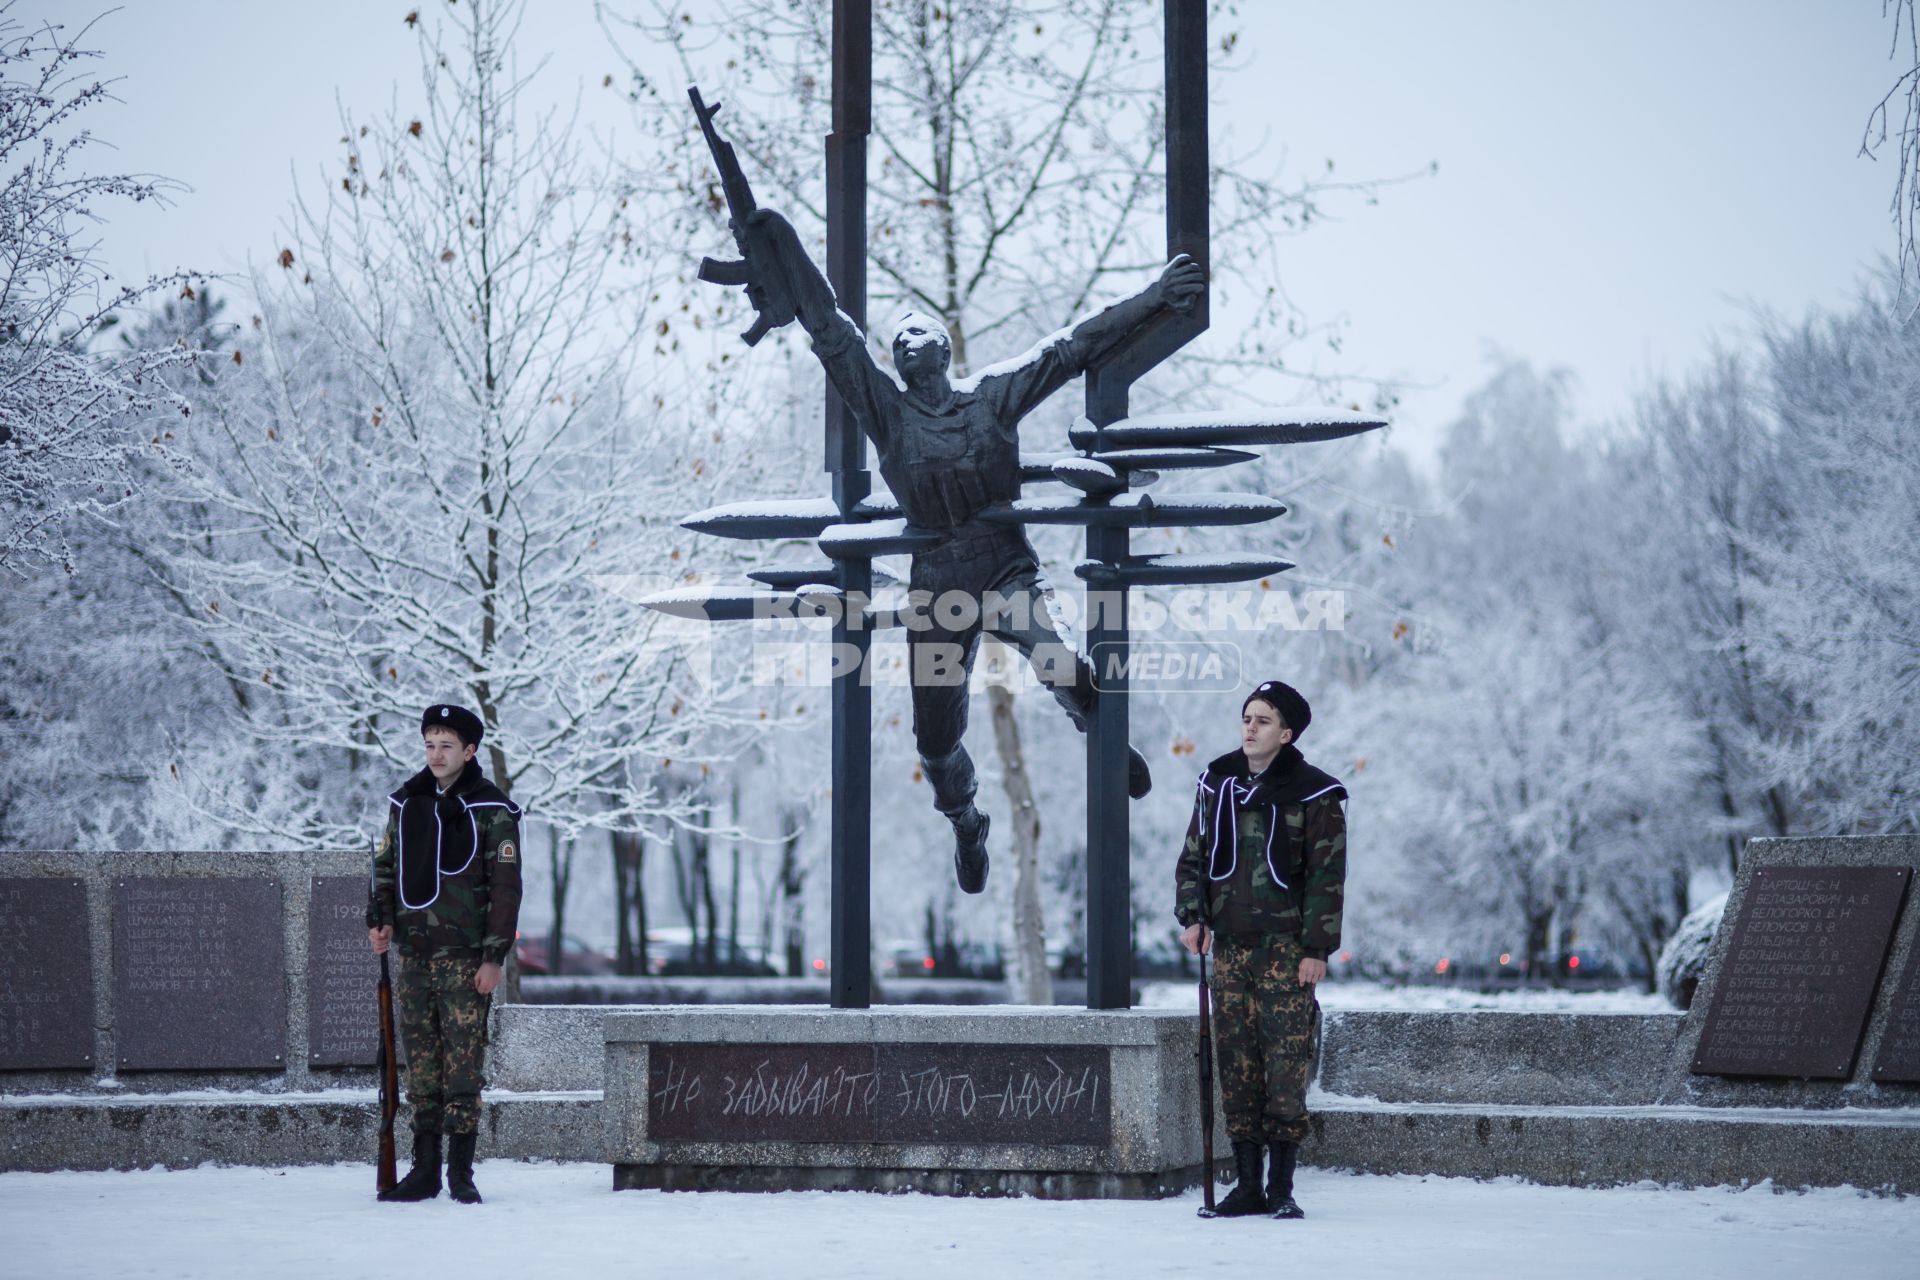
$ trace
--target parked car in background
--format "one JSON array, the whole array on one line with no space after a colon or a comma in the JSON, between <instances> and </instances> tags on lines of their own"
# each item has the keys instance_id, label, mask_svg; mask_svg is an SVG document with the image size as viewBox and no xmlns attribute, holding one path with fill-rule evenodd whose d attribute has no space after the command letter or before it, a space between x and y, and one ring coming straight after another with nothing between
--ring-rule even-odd
<instances>
[{"instance_id":1,"label":"parked car in background","mask_svg":"<svg viewBox=\"0 0 1920 1280\"><path fill-rule=\"evenodd\" d=\"M559 971L566 975L590 975L613 974L617 967L613 957L586 944L571 936L563 937ZM523 974L548 975L555 971L549 956L550 939L545 935L522 935L516 941L516 954Z\"/></svg>"},{"instance_id":2,"label":"parked car in background","mask_svg":"<svg viewBox=\"0 0 1920 1280\"><path fill-rule=\"evenodd\" d=\"M1169 931L1165 937L1149 937L1138 944L1132 956L1132 976L1137 979L1169 979L1198 978L1198 963L1178 941L1177 932ZM1084 952L1077 945L1070 946L1048 947L1048 960L1055 977L1066 980L1084 979L1087 971Z\"/></svg>"},{"instance_id":3,"label":"parked car in background","mask_svg":"<svg viewBox=\"0 0 1920 1280\"><path fill-rule=\"evenodd\" d=\"M882 943L877 949L878 961L876 972L883 978L920 978L933 976L937 963L931 951L921 941L898 939Z\"/></svg>"},{"instance_id":4,"label":"parked car in background","mask_svg":"<svg viewBox=\"0 0 1920 1280\"><path fill-rule=\"evenodd\" d=\"M1618 985L1636 981L1644 982L1650 973L1643 957L1618 952L1602 947L1578 947L1563 954L1556 960L1556 969L1568 982L1593 983Z\"/></svg>"},{"instance_id":5,"label":"parked car in background","mask_svg":"<svg viewBox=\"0 0 1920 1280\"><path fill-rule=\"evenodd\" d=\"M877 974L883 978L964 978L1000 980L1005 976L1003 956L998 946L972 942L962 942L938 949L930 949L921 941L900 939L882 943L877 949Z\"/></svg>"},{"instance_id":6,"label":"parked car in background","mask_svg":"<svg viewBox=\"0 0 1920 1280\"><path fill-rule=\"evenodd\" d=\"M716 935L711 940L711 953L708 949L708 939L702 938L696 948L690 929L678 928L649 931L647 954L649 973L660 976L778 976L779 970L769 963L757 945L743 942L737 945L728 935Z\"/></svg>"}]
</instances>

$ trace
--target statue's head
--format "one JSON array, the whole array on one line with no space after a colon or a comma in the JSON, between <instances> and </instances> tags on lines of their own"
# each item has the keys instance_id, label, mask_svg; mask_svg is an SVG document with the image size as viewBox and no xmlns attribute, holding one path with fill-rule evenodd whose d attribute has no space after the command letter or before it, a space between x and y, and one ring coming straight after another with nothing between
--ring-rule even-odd
<instances>
[{"instance_id":1,"label":"statue's head","mask_svg":"<svg viewBox=\"0 0 1920 1280\"><path fill-rule=\"evenodd\" d=\"M951 358L951 337L948 329L939 319L922 312L909 310L897 322L892 343L892 350L895 366L902 376L909 378L916 374L947 371Z\"/></svg>"}]
</instances>

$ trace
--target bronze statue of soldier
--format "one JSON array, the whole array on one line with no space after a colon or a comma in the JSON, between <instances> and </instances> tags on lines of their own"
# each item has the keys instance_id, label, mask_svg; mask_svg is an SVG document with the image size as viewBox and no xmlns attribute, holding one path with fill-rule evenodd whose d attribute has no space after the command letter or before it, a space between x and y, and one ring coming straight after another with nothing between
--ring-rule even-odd
<instances>
[{"instance_id":1,"label":"bronze statue of soldier","mask_svg":"<svg viewBox=\"0 0 1920 1280\"><path fill-rule=\"evenodd\" d=\"M757 307L770 296L788 305L812 338L815 354L877 450L880 471L910 525L945 536L941 543L912 557L909 587L915 599L937 604L908 634L915 744L937 808L954 826L956 878L962 891L978 894L986 885L988 815L975 806L976 772L962 741L967 723L969 678L983 630L1017 649L1031 662L1076 727L1085 733L1094 700L1094 674L1086 659L1058 635L1045 604L1046 586L1034 552L1021 526L982 522L982 510L1020 497L1019 422L1051 394L1124 344L1164 309L1188 310L1206 287L1203 269L1184 255L1174 258L1149 287L1044 340L1022 356L956 382L949 378L952 338L938 318L911 310L897 323L891 346L897 379L874 360L859 327L838 308L830 285L784 216L758 207L734 231L745 252L744 282ZM1139 799L1152 785L1146 759L1130 747L1128 794Z\"/></svg>"}]
</instances>

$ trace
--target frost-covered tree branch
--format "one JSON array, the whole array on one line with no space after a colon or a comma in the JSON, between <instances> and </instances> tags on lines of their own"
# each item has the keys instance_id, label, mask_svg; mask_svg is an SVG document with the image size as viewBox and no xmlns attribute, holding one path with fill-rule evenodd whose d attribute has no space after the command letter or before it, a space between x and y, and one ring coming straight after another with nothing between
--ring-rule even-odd
<instances>
[{"instance_id":1,"label":"frost-covered tree branch","mask_svg":"<svg viewBox=\"0 0 1920 1280\"><path fill-rule=\"evenodd\" d=\"M273 839L352 840L369 818L324 777L325 761L371 763L380 779L417 767L419 708L450 699L475 707L488 728L480 759L497 783L566 842L588 827L631 831L652 818L686 819L690 802L656 784L666 764L724 757L738 719L757 713L734 697L743 681L736 654L637 606L636 571L661 576L700 569L674 523L737 465L733 442L711 422L726 386L699 357L714 337L663 277L659 229L647 193L587 158L568 111L537 106L511 52L522 5L475 2L422 26L418 112L343 121L342 153L321 197L299 203L288 245L255 282L262 303L239 368L226 368L206 411L208 446L175 500L206 514L204 523L182 522L173 544L174 590L195 633L253 699L243 721L255 741L315 762L315 783L268 810L223 791L227 780L204 765L189 782L229 827Z\"/></svg>"},{"instance_id":2,"label":"frost-covered tree branch","mask_svg":"<svg viewBox=\"0 0 1920 1280\"><path fill-rule=\"evenodd\" d=\"M0 573L17 572L49 559L73 569L66 530L77 513L110 509L133 495L137 461L162 443L167 428L154 423L185 415L188 404L165 386L164 370L195 358L189 348L96 348L94 340L134 304L178 289L192 297L190 278L178 273L116 286L103 268L91 229L104 221L107 203L161 201L172 184L144 174L86 172L89 147L96 141L81 119L91 108L111 98L112 83L90 73L100 54L83 46L91 25L70 36L54 22L31 29L18 22L9 3L0 7Z\"/></svg>"},{"instance_id":3,"label":"frost-covered tree branch","mask_svg":"<svg viewBox=\"0 0 1920 1280\"><path fill-rule=\"evenodd\" d=\"M1883 13L1893 17L1889 58L1904 70L1870 112L1863 131L1859 154L1876 160L1891 141L1896 167L1890 214L1896 237L1898 267L1903 287L1911 284L1920 255L1920 27L1916 26L1915 0L1882 0Z\"/></svg>"}]
</instances>

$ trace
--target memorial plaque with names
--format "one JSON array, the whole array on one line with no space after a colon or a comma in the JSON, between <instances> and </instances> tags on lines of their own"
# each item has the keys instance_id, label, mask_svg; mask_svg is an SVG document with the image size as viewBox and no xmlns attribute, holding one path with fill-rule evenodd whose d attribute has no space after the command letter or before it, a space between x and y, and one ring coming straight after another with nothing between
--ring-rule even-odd
<instances>
[{"instance_id":1,"label":"memorial plaque with names","mask_svg":"<svg viewBox=\"0 0 1920 1280\"><path fill-rule=\"evenodd\" d=\"M1889 1004L1885 1031L1871 1077L1875 1083L1920 1083L1920 943L1911 948L1903 974L1893 992Z\"/></svg>"},{"instance_id":2,"label":"memorial plaque with names","mask_svg":"<svg viewBox=\"0 0 1920 1280\"><path fill-rule=\"evenodd\" d=\"M88 1068L94 1065L94 1007L85 885L79 880L42 878L0 878L0 1070Z\"/></svg>"},{"instance_id":3,"label":"memorial plaque with names","mask_svg":"<svg viewBox=\"0 0 1920 1280\"><path fill-rule=\"evenodd\" d=\"M975 1045L864 1043L852 1044L654 1044L650 1050L649 1137L655 1141L688 1141L1105 1145L1111 1132L1110 1050L1096 1046Z\"/></svg>"},{"instance_id":4,"label":"memorial plaque with names","mask_svg":"<svg viewBox=\"0 0 1920 1280\"><path fill-rule=\"evenodd\" d=\"M1850 1077L1902 901L1912 874L1906 867L1770 866L1754 870L1725 955L1691 1069L1694 1074L1773 1076L1806 1079L1845 1079Z\"/></svg>"},{"instance_id":5,"label":"memorial plaque with names","mask_svg":"<svg viewBox=\"0 0 1920 1280\"><path fill-rule=\"evenodd\" d=\"M123 1069L232 1069L285 1067L286 1007L281 885L276 879L154 877L115 880L113 907L115 1022L118 1066Z\"/></svg>"},{"instance_id":6,"label":"memorial plaque with names","mask_svg":"<svg viewBox=\"0 0 1920 1280\"><path fill-rule=\"evenodd\" d=\"M308 990L309 1065L321 1066L371 1066L376 1062L378 1045L377 986L380 964L369 948L365 918L368 880L365 876L315 876L310 883Z\"/></svg>"}]
</instances>

